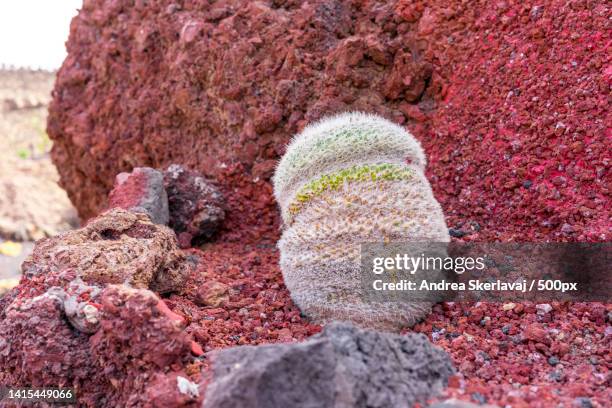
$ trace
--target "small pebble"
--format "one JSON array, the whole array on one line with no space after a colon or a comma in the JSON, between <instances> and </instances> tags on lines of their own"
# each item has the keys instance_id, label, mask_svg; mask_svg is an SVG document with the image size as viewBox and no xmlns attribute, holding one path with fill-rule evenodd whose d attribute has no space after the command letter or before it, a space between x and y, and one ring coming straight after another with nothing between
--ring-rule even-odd
<instances>
[{"instance_id":1,"label":"small pebble","mask_svg":"<svg viewBox=\"0 0 612 408\"><path fill-rule=\"evenodd\" d=\"M508 304L504 304L502 307L504 311L508 311L514 309L516 305L515 303L506 303Z\"/></svg>"},{"instance_id":2,"label":"small pebble","mask_svg":"<svg viewBox=\"0 0 612 408\"><path fill-rule=\"evenodd\" d=\"M572 234L574 231L574 229L570 224L566 223L562 225L561 232L567 235Z\"/></svg>"},{"instance_id":3,"label":"small pebble","mask_svg":"<svg viewBox=\"0 0 612 408\"><path fill-rule=\"evenodd\" d=\"M472 393L471 397L477 402L481 404L487 403L486 402L487 400L485 396L477 392L473 393Z\"/></svg>"},{"instance_id":4,"label":"small pebble","mask_svg":"<svg viewBox=\"0 0 612 408\"><path fill-rule=\"evenodd\" d=\"M553 381L559 382L563 379L563 375L560 371L554 370L556 371L552 371L549 375L549 379L550 379Z\"/></svg>"},{"instance_id":5,"label":"small pebble","mask_svg":"<svg viewBox=\"0 0 612 408\"><path fill-rule=\"evenodd\" d=\"M559 358L555 356L552 356L548 358L548 363L552 366L556 366L560 362Z\"/></svg>"},{"instance_id":6,"label":"small pebble","mask_svg":"<svg viewBox=\"0 0 612 408\"><path fill-rule=\"evenodd\" d=\"M575 401L577 407L584 408L592 408L593 406L590 399L586 397L577 397Z\"/></svg>"},{"instance_id":7,"label":"small pebble","mask_svg":"<svg viewBox=\"0 0 612 408\"><path fill-rule=\"evenodd\" d=\"M551 305L546 303L547 304L540 304L536 305L537 314L542 315L549 313L552 309L552 307Z\"/></svg>"},{"instance_id":8,"label":"small pebble","mask_svg":"<svg viewBox=\"0 0 612 408\"><path fill-rule=\"evenodd\" d=\"M520 344L522 341L522 337L519 335L515 335L513 336L509 336L510 340L514 343L516 344Z\"/></svg>"},{"instance_id":9,"label":"small pebble","mask_svg":"<svg viewBox=\"0 0 612 408\"><path fill-rule=\"evenodd\" d=\"M465 232L459 229L451 228L449 229L449 233L452 237L461 238L463 237L467 234Z\"/></svg>"}]
</instances>

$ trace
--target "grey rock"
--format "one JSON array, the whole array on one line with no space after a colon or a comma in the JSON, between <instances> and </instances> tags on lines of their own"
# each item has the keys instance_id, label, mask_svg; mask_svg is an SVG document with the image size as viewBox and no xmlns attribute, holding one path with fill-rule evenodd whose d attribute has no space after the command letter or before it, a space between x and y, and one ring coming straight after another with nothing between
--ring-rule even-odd
<instances>
[{"instance_id":1,"label":"grey rock","mask_svg":"<svg viewBox=\"0 0 612 408\"><path fill-rule=\"evenodd\" d=\"M168 224L170 217L169 211L168 198L164 185L164 179L162 173L154 169L146 167L137 167L130 173L121 173L116 176L114 187L109 196L109 208L113 208L117 207L136 212L144 213L148 215L153 223L164 225Z\"/></svg>"},{"instance_id":2,"label":"grey rock","mask_svg":"<svg viewBox=\"0 0 612 408\"><path fill-rule=\"evenodd\" d=\"M204 408L222 408L245 407L260 408L311 407L356 408L411 407L417 402L422 402L434 395L446 385L448 377L454 373L450 358L445 352L432 345L423 334L399 335L359 329L348 323L331 323L324 328L323 332L301 343L235 347L210 353L213 371L212 380L205 393Z\"/></svg>"},{"instance_id":3,"label":"grey rock","mask_svg":"<svg viewBox=\"0 0 612 408\"><path fill-rule=\"evenodd\" d=\"M486 401L486 397L483 395L477 392L471 394L472 399L476 401L480 404L484 404Z\"/></svg>"},{"instance_id":4,"label":"grey rock","mask_svg":"<svg viewBox=\"0 0 612 408\"><path fill-rule=\"evenodd\" d=\"M564 372L558 371L560 370L557 370L550 372L548 376L549 379L556 382L561 382L564 378L565 377L563 373Z\"/></svg>"},{"instance_id":5,"label":"grey rock","mask_svg":"<svg viewBox=\"0 0 612 408\"><path fill-rule=\"evenodd\" d=\"M170 216L169 225L177 234L180 246L184 248L195 246L212 240L214 236L220 228L225 218L224 198L214 181L206 178L201 173L187 169L177 164L171 164L164 173L164 184L168 197Z\"/></svg>"}]
</instances>

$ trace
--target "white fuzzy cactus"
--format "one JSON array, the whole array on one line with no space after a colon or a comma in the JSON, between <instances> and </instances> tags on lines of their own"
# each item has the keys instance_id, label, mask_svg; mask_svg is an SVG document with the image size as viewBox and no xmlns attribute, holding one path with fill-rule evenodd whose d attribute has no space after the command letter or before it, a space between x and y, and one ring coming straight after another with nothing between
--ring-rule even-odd
<instances>
[{"instance_id":1,"label":"white fuzzy cactus","mask_svg":"<svg viewBox=\"0 0 612 408\"><path fill-rule=\"evenodd\" d=\"M276 171L274 178L274 194L281 208L284 227L282 237L278 244L281 254L281 267L286 285L299 308L314 321L322 323L332 320L350 320L362 326L393 330L412 325L427 313L431 305L420 302L363 302L360 272L360 244L368 242L409 242L416 239L437 242L449 242L449 236L442 211L424 174L425 155L418 141L404 129L378 116L359 113L346 113L323 120L306 128L292 140Z\"/></svg>"}]
</instances>

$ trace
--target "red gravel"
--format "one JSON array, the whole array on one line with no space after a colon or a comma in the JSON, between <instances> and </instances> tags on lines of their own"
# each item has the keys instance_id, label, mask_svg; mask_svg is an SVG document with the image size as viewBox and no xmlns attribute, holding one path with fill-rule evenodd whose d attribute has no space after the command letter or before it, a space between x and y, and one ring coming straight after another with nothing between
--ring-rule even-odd
<instances>
[{"instance_id":1,"label":"red gravel","mask_svg":"<svg viewBox=\"0 0 612 408\"><path fill-rule=\"evenodd\" d=\"M278 262L277 240L279 236L279 221L269 184L263 181L254 181L245 175L240 165L228 167L221 175L222 185L239 185L240 189L227 189L223 191L229 216L225 221L223 231L216 242L191 251L191 260L199 264L181 295L173 295L165 301L173 311L185 317L189 323L187 329L205 351L238 345L298 341L302 340L320 331L320 327L309 323L300 316L300 311L292 302L288 291L284 286ZM202 306L201 292L212 286L213 281L229 286L228 292L219 297L229 297L218 306Z\"/></svg>"},{"instance_id":2,"label":"red gravel","mask_svg":"<svg viewBox=\"0 0 612 408\"><path fill-rule=\"evenodd\" d=\"M612 306L593 303L551 304L553 311L539 316L534 304L517 305L513 310L503 311L503 304L483 303L472 305L445 303L434 308L434 312L426 320L415 327L414 331L426 334L437 345L445 349L452 357L460 373L449 384L444 396L514 407L587 406L587 400L595 407L606 407L612 398L611 378L612 354L612 332L605 318L612 310Z\"/></svg>"},{"instance_id":3,"label":"red gravel","mask_svg":"<svg viewBox=\"0 0 612 408\"><path fill-rule=\"evenodd\" d=\"M588 400L594 407L604 407L611 398L612 334L609 321L612 305L580 303L552 304L553 311L539 316L534 304L517 304L512 311L503 311L503 304L485 303L466 305L448 303L436 306L432 314L412 330L427 335L437 345L448 351L460 373L452 379L443 396L500 405L546 407L559 405L572 406ZM208 245L205 251L193 250L193 256L200 259L201 265L187 289L185 296L171 296L167 302L174 311L186 317L190 323L187 329L205 351L237 345L298 341L318 332L320 328L302 319L298 309L292 304L278 268L278 252L270 245L248 245L221 243ZM230 300L217 307L198 307L197 287L211 280L230 286Z\"/></svg>"},{"instance_id":4,"label":"red gravel","mask_svg":"<svg viewBox=\"0 0 612 408\"><path fill-rule=\"evenodd\" d=\"M470 230L469 221L477 222L482 229L472 239L508 241L558 240L601 241L609 239L612 228L609 196L612 179L610 175L610 145L612 141L609 91L612 72L610 53L609 7L602 2L550 0L537 2L509 1L475 1L450 4L444 0L421 2L401 1L395 9L408 20L418 19L418 35L427 41L426 59L435 65L433 81L441 84L441 94L427 131L416 129L429 156L428 175L447 217L449 225Z\"/></svg>"},{"instance_id":5,"label":"red gravel","mask_svg":"<svg viewBox=\"0 0 612 408\"><path fill-rule=\"evenodd\" d=\"M193 250L193 257L199 260L200 266L181 295L172 295L166 302L173 311L186 317L190 323L188 330L200 344L204 351L238 345L296 341L302 340L320 331L320 327L309 323L301 318L299 309L291 302L288 291L284 286L278 264L278 253L272 245L247 245L228 243L221 243L208 245L205 251ZM202 306L199 300L198 289L205 284L209 286L212 281L229 286L229 299L216 306Z\"/></svg>"},{"instance_id":6,"label":"red gravel","mask_svg":"<svg viewBox=\"0 0 612 408\"><path fill-rule=\"evenodd\" d=\"M466 305L448 303L436 306L432 314L412 330L427 335L435 343L450 353L460 374L453 378L443 396L500 405L548 407L562 403L568 406L591 403L595 407L604 407L612 397L610 385L612 357L610 353L612 338L609 319L612 306L595 303L552 304L552 312L538 315L534 304L517 304L511 311L504 311L501 304L485 303ZM192 251L192 256L200 265L182 296L173 295L167 301L170 307L189 321L188 330L205 351L237 345L292 341L299 341L319 331L319 327L302 319L282 282L275 242L278 236L276 220L267 228L242 229L231 226L218 242ZM198 289L211 281L229 286L229 300L216 307L202 307L198 299ZM234 217L231 222L238 225L255 216L275 220L273 208L264 205L260 208L241 207L241 211L229 211ZM229 207L240 206L244 199L239 190L226 192ZM260 190L254 187L243 190L252 195ZM229 170L226 177L235 177L241 173Z\"/></svg>"},{"instance_id":7,"label":"red gravel","mask_svg":"<svg viewBox=\"0 0 612 408\"><path fill-rule=\"evenodd\" d=\"M478 1L449 6L447 1L404 2L395 9L409 20L418 18L419 35L429 39L426 59L434 61L443 94L426 130L415 127L429 156L428 176L444 209L449 225L469 234L465 240L536 241L604 241L610 239L610 141L609 89L612 72L608 48L610 44L609 9L603 2L562 1L528 2L510 1L490 2ZM534 305L519 305L512 312L504 312L500 304L436 306L434 313L414 329L425 334L451 354L460 373L446 391L447 396L505 406L608 406L612 397L610 368L612 363L611 305L579 303L556 305L551 313L537 316Z\"/></svg>"},{"instance_id":8,"label":"red gravel","mask_svg":"<svg viewBox=\"0 0 612 408\"><path fill-rule=\"evenodd\" d=\"M550 1L541 8L516 2L472 3L449 10L441 0L425 8L411 1L412 7L396 7L403 16L420 15L419 34L439 41L430 41L426 53L438 66L433 81L440 84L442 99L430 115L425 104L411 114L425 121L412 124L412 130L422 139L430 159L429 174L437 196L444 206L450 225L467 233L466 240L605 240L610 231L609 177L609 117L606 112L610 70L604 49L609 44L603 6ZM483 303L474 305L447 304L436 306L433 313L413 330L424 333L450 353L460 373L452 379L444 396L513 407L587 406L604 407L612 399L610 366L612 362L609 314L612 306L593 303L553 304L552 312L538 316L534 304L517 304L512 311L504 311L501 304ZM203 266L184 297L171 296L170 307L192 320L188 328L205 350L234 345L299 340L320 329L302 320L282 283L275 246L278 223L266 182L253 183L236 168L227 171L226 177L243 177L242 189L227 191L231 219L219 243L207 246L204 251L193 250ZM216 308L196 306L198 286L211 279L232 287L229 302ZM251 222L264 219L266 227ZM244 205L255 197L256 206Z\"/></svg>"}]
</instances>

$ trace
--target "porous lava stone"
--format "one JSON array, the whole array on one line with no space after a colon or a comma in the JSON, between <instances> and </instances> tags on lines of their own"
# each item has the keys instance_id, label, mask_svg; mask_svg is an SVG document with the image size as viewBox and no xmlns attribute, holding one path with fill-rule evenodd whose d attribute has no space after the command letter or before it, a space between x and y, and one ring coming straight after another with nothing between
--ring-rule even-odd
<instances>
[{"instance_id":1,"label":"porous lava stone","mask_svg":"<svg viewBox=\"0 0 612 408\"><path fill-rule=\"evenodd\" d=\"M54 141L53 158L61 172L61 181L83 218L90 218L104 208L107 194L117 173L141 166L164 169L173 162L217 179L229 190L240 187L239 181L221 176L227 166L239 164L250 180L268 180L291 135L323 115L349 110L375 111L396 122L408 123L403 110L424 100L428 111L437 85L430 63L423 59L422 44L415 37L416 31L395 12L393 2L313 1L215 1L169 1L143 2L87 0L73 21L67 46L68 56L58 74L47 130ZM248 205L260 202L263 191L247 198Z\"/></svg>"},{"instance_id":2,"label":"porous lava stone","mask_svg":"<svg viewBox=\"0 0 612 408\"><path fill-rule=\"evenodd\" d=\"M169 226L176 232L179 244L182 248L187 248L210 241L219 229L225 217L224 200L216 185L198 173L175 164L170 166L164 173L163 183L168 196L169 210Z\"/></svg>"},{"instance_id":3,"label":"porous lava stone","mask_svg":"<svg viewBox=\"0 0 612 408\"><path fill-rule=\"evenodd\" d=\"M240 178L222 176L228 166L241 166L241 175L252 181L268 179L290 136L321 116L347 110L373 111L408 127L423 143L429 158L428 175L452 226L462 222L476 222L483 227L474 239L511 239L604 240L609 231L609 139L610 115L606 114L611 71L605 48L611 36L606 28L609 6L585 1L501 2L394 1L216 1L156 2L87 0L72 24L67 58L58 74L47 129L54 142L53 158L61 174L61 182L85 219L104 209L115 175L141 165L162 169L175 162L217 179L229 191L242 188ZM265 189L247 198L247 205L274 205Z\"/></svg>"},{"instance_id":4,"label":"porous lava stone","mask_svg":"<svg viewBox=\"0 0 612 408\"><path fill-rule=\"evenodd\" d=\"M606 22L610 7L602 2L548 0L544 1L462 2L401 0L395 8L404 19L415 23L418 35L426 44L423 58L434 66L434 76L439 73L443 86L425 132L416 131L429 157L428 177L451 225L476 221L483 228L470 239L530 241L544 240L565 241L604 241L610 238L610 140L609 89L612 72L606 48L611 38Z\"/></svg>"}]
</instances>

